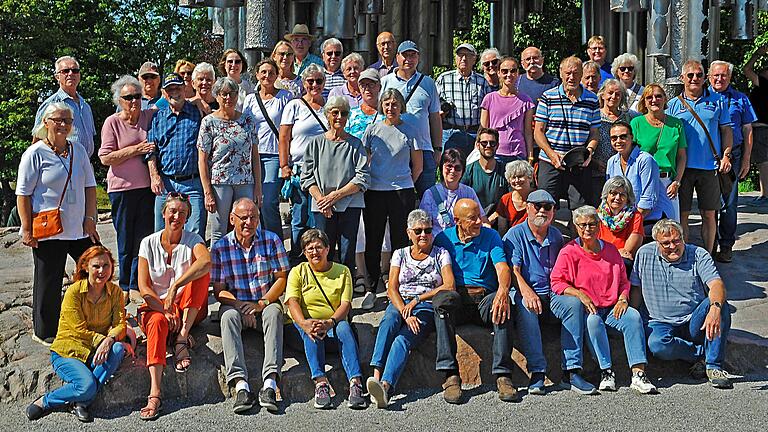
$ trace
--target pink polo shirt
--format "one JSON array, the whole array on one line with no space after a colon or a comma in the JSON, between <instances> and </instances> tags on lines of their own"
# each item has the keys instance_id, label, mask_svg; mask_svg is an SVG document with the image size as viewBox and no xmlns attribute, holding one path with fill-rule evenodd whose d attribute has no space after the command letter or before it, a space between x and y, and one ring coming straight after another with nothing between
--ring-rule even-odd
<instances>
[{"instance_id":1,"label":"pink polo shirt","mask_svg":"<svg viewBox=\"0 0 768 432\"><path fill-rule=\"evenodd\" d=\"M147 132L154 110L143 110L136 125L132 126L119 118L117 113L110 116L105 120L101 133L101 145L98 153L99 157L107 155L111 152L135 145L147 139ZM150 187L150 181L148 167L141 154L125 160L119 164L110 166L107 176L107 192L116 192Z\"/></svg>"}]
</instances>

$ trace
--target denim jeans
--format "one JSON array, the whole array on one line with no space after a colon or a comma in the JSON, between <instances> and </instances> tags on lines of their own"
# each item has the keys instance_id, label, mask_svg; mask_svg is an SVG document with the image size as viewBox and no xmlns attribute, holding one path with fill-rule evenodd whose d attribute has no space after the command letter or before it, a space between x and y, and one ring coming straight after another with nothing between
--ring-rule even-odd
<instances>
[{"instance_id":1,"label":"denim jeans","mask_svg":"<svg viewBox=\"0 0 768 432\"><path fill-rule=\"evenodd\" d=\"M566 295L558 295L553 293L550 298L550 307L553 314L562 321L561 336L561 346L563 354L563 370L570 370L581 369L583 365L583 346L586 317L585 311L582 303L577 297Z\"/></svg>"},{"instance_id":2,"label":"denim jeans","mask_svg":"<svg viewBox=\"0 0 768 432\"><path fill-rule=\"evenodd\" d=\"M597 314L587 314L586 321L589 348L602 370L612 368L610 348L606 326L621 332L623 336L626 355L630 366L634 366L647 363L645 344L645 333L640 313L630 306L618 320L613 316L613 307L598 308Z\"/></svg>"},{"instance_id":3,"label":"denim jeans","mask_svg":"<svg viewBox=\"0 0 768 432\"><path fill-rule=\"evenodd\" d=\"M455 334L455 326L465 324L474 324L486 326L492 326L494 334L493 341L493 356L492 373L496 375L510 375L514 369L514 363L511 358L512 350L513 324L510 318L501 325L492 324L491 315L491 308L496 292L488 293L478 304L463 303L461 295L456 291L440 291L433 299L437 344L436 369L440 371L458 371L458 363L456 359L457 346Z\"/></svg>"},{"instance_id":4,"label":"denim jeans","mask_svg":"<svg viewBox=\"0 0 768 432\"><path fill-rule=\"evenodd\" d=\"M675 213L672 215L667 215L672 219L680 223L679 195L677 195L673 198L668 198L672 204L671 206ZM666 192L667 189L674 179L670 177L660 178L660 180Z\"/></svg>"},{"instance_id":5,"label":"denim jeans","mask_svg":"<svg viewBox=\"0 0 768 432\"><path fill-rule=\"evenodd\" d=\"M347 320L339 321L335 329L330 329L324 339L312 341L309 337L298 324L294 324L302 338L304 345L304 349L311 373L312 379L316 379L325 376L325 346L327 342L335 342L339 345L339 350L343 367L347 376L350 381L354 378L362 377L356 340L350 324Z\"/></svg>"},{"instance_id":6,"label":"denim jeans","mask_svg":"<svg viewBox=\"0 0 768 432\"><path fill-rule=\"evenodd\" d=\"M316 228L325 232L329 238L330 254L329 259L343 264L348 267L353 274L355 274L355 253L356 243L361 211L361 208L356 208L348 207L344 212L333 212L331 218L327 218L318 212L313 212ZM338 253L334 252L338 249Z\"/></svg>"},{"instance_id":7,"label":"denim jeans","mask_svg":"<svg viewBox=\"0 0 768 432\"><path fill-rule=\"evenodd\" d=\"M64 385L45 394L43 400L44 409L53 409L71 403L80 403L87 406L92 402L98 391L120 366L126 351L121 343L115 342L112 346L106 361L96 366L90 358L87 364L76 358L61 357L58 353L51 351L51 363L56 374L64 381Z\"/></svg>"},{"instance_id":8,"label":"denim jeans","mask_svg":"<svg viewBox=\"0 0 768 432\"><path fill-rule=\"evenodd\" d=\"M262 190L263 202L261 210L261 221L265 229L278 235L281 240L283 237L282 220L280 216L279 206L280 202L280 191L283 181L279 177L279 159L277 154L260 154L262 181Z\"/></svg>"},{"instance_id":9,"label":"denim jeans","mask_svg":"<svg viewBox=\"0 0 768 432\"><path fill-rule=\"evenodd\" d=\"M154 212L154 195L149 187L131 190L112 192L108 193L111 204L111 213L117 239L119 274L119 285L125 291L138 288L137 279L138 253L141 240L154 232L153 220L146 216Z\"/></svg>"},{"instance_id":10,"label":"denim jeans","mask_svg":"<svg viewBox=\"0 0 768 432\"><path fill-rule=\"evenodd\" d=\"M722 369L722 365L725 355L726 343L731 324L731 316L728 304L724 303L721 310L721 334L710 341L706 339L706 334L702 327L710 307L709 298L703 300L693 312L690 320L686 323L675 325L654 320L650 320L648 324L651 333L648 339L648 347L654 356L663 360L682 360L692 363L704 356L707 369Z\"/></svg>"},{"instance_id":11,"label":"denim jeans","mask_svg":"<svg viewBox=\"0 0 768 432\"><path fill-rule=\"evenodd\" d=\"M211 246L228 232L229 220L229 216L231 212L233 203L241 198L254 198L254 184L243 184L237 185L217 184L212 185L216 207L216 212L212 213L213 217L210 241Z\"/></svg>"},{"instance_id":12,"label":"denim jeans","mask_svg":"<svg viewBox=\"0 0 768 432\"><path fill-rule=\"evenodd\" d=\"M719 245L732 248L735 243L736 238L737 218L738 196L738 179L734 182L733 189L725 203L724 208L720 211L719 218L718 231ZM737 176L741 168L742 162L742 145L733 148L731 161L733 169Z\"/></svg>"},{"instance_id":13,"label":"denim jeans","mask_svg":"<svg viewBox=\"0 0 768 432\"><path fill-rule=\"evenodd\" d=\"M414 334L406 324L397 308L391 302L386 309L383 317L380 322L370 364L372 367L383 369L382 380L395 387L407 362L411 350L420 344L434 329L434 311L431 302L420 302L413 308L412 313L420 322L420 330L418 334Z\"/></svg>"},{"instance_id":14,"label":"denim jeans","mask_svg":"<svg viewBox=\"0 0 768 432\"><path fill-rule=\"evenodd\" d=\"M164 220L162 214L162 207L166 199L167 193L174 192L178 192L188 196L191 207L191 212L185 224L185 229L198 234L205 239L207 220L207 212L204 207L204 194L201 182L199 177L187 180L181 182L177 182L167 177L161 175L166 194L155 197L155 231L161 231L164 227Z\"/></svg>"},{"instance_id":15,"label":"denim jeans","mask_svg":"<svg viewBox=\"0 0 768 432\"><path fill-rule=\"evenodd\" d=\"M291 199L291 246L290 257L292 266L300 261L302 253L300 239L301 235L308 229L315 227L314 213L310 211L312 199L308 192L301 190L295 190Z\"/></svg>"},{"instance_id":16,"label":"denim jeans","mask_svg":"<svg viewBox=\"0 0 768 432\"><path fill-rule=\"evenodd\" d=\"M425 150L422 152L423 160L423 171L417 179L415 183L415 187L418 197L422 197L423 193L436 183L436 175L437 165L434 158L434 152L431 150Z\"/></svg>"},{"instance_id":17,"label":"denim jeans","mask_svg":"<svg viewBox=\"0 0 768 432\"><path fill-rule=\"evenodd\" d=\"M551 322L556 322L557 319L552 312L550 306L550 299L549 295L538 295L542 305L542 313L539 315L529 310L524 306L522 296L519 291L514 290L513 298L515 306L513 311L513 315L518 331L519 341L521 350L526 358L528 372L532 373L539 372L546 372L547 364L543 349L540 325L540 321Z\"/></svg>"}]
</instances>

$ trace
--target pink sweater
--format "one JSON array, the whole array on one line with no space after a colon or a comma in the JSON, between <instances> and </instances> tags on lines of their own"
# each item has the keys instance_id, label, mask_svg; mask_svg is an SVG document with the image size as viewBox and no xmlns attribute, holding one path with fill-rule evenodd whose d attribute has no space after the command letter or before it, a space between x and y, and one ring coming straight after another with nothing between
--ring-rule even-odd
<instances>
[{"instance_id":1,"label":"pink sweater","mask_svg":"<svg viewBox=\"0 0 768 432\"><path fill-rule=\"evenodd\" d=\"M562 295L568 287L574 287L586 293L597 307L612 307L617 303L619 295L623 294L628 299L630 286L626 273L623 259L615 246L607 242L602 242L602 250L597 254L592 254L584 250L578 242L574 240L565 245L559 254L551 274L551 288L554 293Z\"/></svg>"}]
</instances>

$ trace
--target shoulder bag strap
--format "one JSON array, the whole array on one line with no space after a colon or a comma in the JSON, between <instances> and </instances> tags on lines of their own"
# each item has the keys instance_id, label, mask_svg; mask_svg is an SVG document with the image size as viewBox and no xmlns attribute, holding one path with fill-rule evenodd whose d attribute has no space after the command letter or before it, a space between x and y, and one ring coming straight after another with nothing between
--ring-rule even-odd
<instances>
[{"instance_id":1,"label":"shoulder bag strap","mask_svg":"<svg viewBox=\"0 0 768 432\"><path fill-rule=\"evenodd\" d=\"M306 100L302 97L300 98L299 98L306 106L312 114L316 120L319 125L320 125L324 132L328 131L327 127L324 125L315 111Z\"/></svg>"},{"instance_id":2,"label":"shoulder bag strap","mask_svg":"<svg viewBox=\"0 0 768 432\"><path fill-rule=\"evenodd\" d=\"M708 140L709 145L713 155L718 164L720 164L721 159L714 145L713 140L708 129L705 124L700 117L685 99L682 95L678 95L678 98L681 102L692 115L701 126L703 129Z\"/></svg>"},{"instance_id":3,"label":"shoulder bag strap","mask_svg":"<svg viewBox=\"0 0 768 432\"><path fill-rule=\"evenodd\" d=\"M280 136L278 130L276 126L270 117L262 100L259 94L259 87L256 90L255 99L256 97L261 112L264 117L270 128L276 136Z\"/></svg>"},{"instance_id":4,"label":"shoulder bag strap","mask_svg":"<svg viewBox=\"0 0 768 432\"><path fill-rule=\"evenodd\" d=\"M314 272L309 264L306 265L309 269L315 281L325 300L333 312L335 313L335 309L333 307L331 302L326 294Z\"/></svg>"},{"instance_id":5,"label":"shoulder bag strap","mask_svg":"<svg viewBox=\"0 0 768 432\"><path fill-rule=\"evenodd\" d=\"M69 154L70 158L69 163L69 167L67 179L66 179L63 191L60 197L60 200L56 209L60 209L63 202L64 197L66 193L69 182L70 182L72 173L74 156L74 146L67 140L67 144L69 147Z\"/></svg>"},{"instance_id":6,"label":"shoulder bag strap","mask_svg":"<svg viewBox=\"0 0 768 432\"><path fill-rule=\"evenodd\" d=\"M405 99L405 103L407 106L407 104L419 86L425 75L421 73L421 75Z\"/></svg>"}]
</instances>

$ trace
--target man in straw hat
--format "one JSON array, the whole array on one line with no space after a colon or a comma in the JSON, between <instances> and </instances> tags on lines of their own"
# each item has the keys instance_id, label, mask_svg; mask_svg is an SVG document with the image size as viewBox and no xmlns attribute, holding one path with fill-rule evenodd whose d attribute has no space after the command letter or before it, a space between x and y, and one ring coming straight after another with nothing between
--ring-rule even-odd
<instances>
[{"instance_id":1,"label":"man in straw hat","mask_svg":"<svg viewBox=\"0 0 768 432\"><path fill-rule=\"evenodd\" d=\"M315 39L315 36L310 34L307 24L296 24L293 28L292 32L285 35L284 38L291 43L294 50L295 56L294 73L299 76L306 67L313 63L324 67L322 59L318 56L309 52L312 43Z\"/></svg>"}]
</instances>

